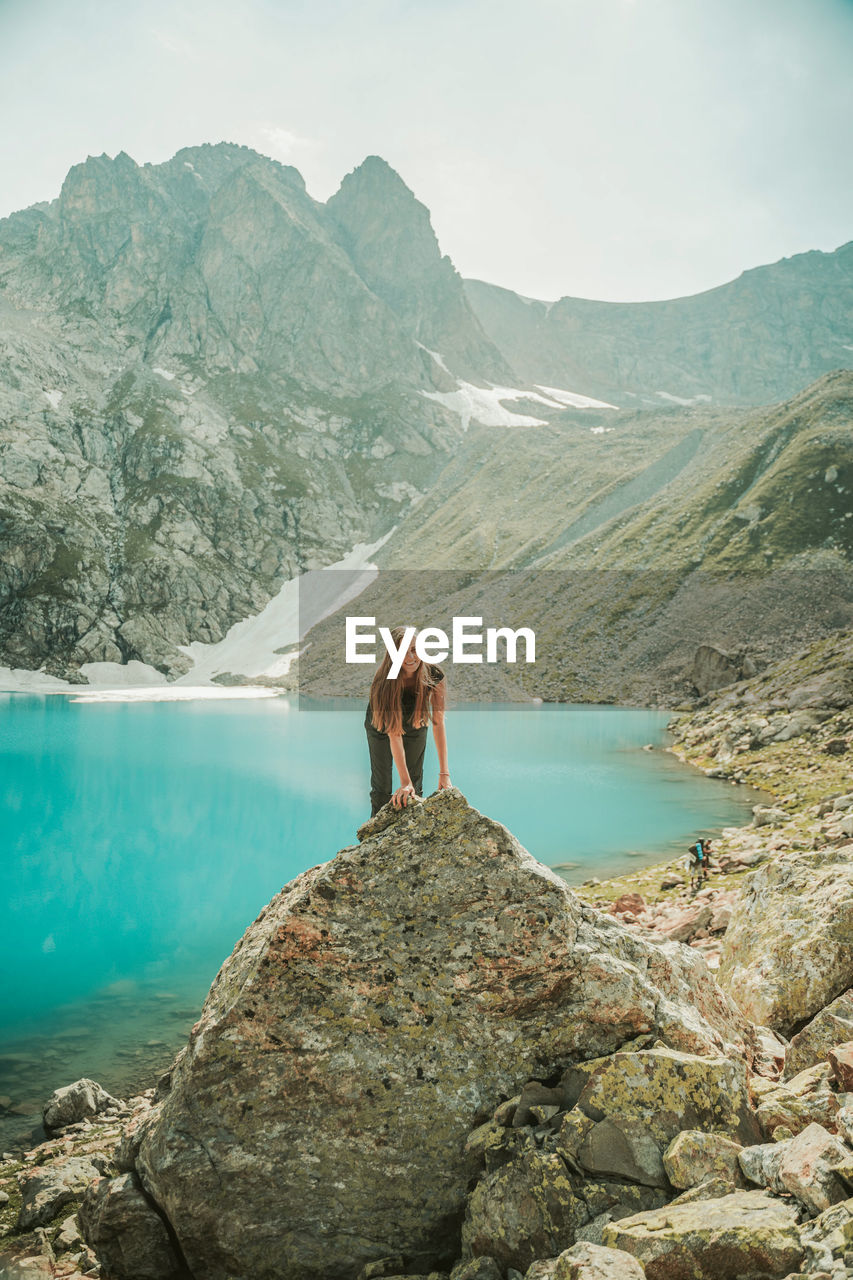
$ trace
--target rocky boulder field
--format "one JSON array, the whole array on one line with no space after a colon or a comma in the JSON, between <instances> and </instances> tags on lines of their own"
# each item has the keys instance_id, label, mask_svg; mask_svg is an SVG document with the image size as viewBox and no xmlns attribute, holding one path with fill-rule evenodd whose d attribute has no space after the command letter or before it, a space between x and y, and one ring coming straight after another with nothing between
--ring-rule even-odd
<instances>
[{"instance_id":1,"label":"rocky boulder field","mask_svg":"<svg viewBox=\"0 0 853 1280\"><path fill-rule=\"evenodd\" d=\"M768 793L751 826L722 833L707 883L692 889L681 865L654 868L575 892L453 789L398 814L386 808L359 831L359 842L285 886L248 929L218 974L185 1048L155 1088L122 1102L88 1080L59 1091L44 1107L48 1140L31 1151L4 1154L0 1170L1 1276L101 1276L105 1280L382 1280L402 1276L447 1280L755 1280L853 1277L853 798L848 756L853 738L851 637L838 636L760 675L710 695L674 725L677 751L728 785L745 780Z\"/></svg>"}]
</instances>

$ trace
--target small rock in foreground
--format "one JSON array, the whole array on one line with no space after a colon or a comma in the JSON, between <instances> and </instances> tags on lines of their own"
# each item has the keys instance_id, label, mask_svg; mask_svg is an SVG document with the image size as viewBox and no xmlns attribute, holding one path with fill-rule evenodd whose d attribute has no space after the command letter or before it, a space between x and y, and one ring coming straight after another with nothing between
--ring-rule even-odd
<instances>
[{"instance_id":1,"label":"small rock in foreground","mask_svg":"<svg viewBox=\"0 0 853 1280\"><path fill-rule=\"evenodd\" d=\"M83 1078L72 1084L56 1090L45 1104L43 1111L44 1127L48 1132L57 1131L114 1107L120 1107L121 1103L104 1090L99 1083Z\"/></svg>"}]
</instances>

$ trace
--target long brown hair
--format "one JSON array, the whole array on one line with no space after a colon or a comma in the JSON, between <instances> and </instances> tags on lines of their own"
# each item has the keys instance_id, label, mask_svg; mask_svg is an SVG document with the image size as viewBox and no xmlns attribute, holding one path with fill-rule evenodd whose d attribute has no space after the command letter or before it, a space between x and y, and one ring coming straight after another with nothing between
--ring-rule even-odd
<instances>
[{"instance_id":1,"label":"long brown hair","mask_svg":"<svg viewBox=\"0 0 853 1280\"><path fill-rule=\"evenodd\" d=\"M392 657L386 650L372 681L369 703L372 724L380 733L399 734L403 732L402 715L402 678L388 679ZM424 727L433 717L433 692L443 675L441 669L421 661L416 673L415 704L412 720L413 728ZM405 637L406 626L391 627L390 634L398 651Z\"/></svg>"}]
</instances>

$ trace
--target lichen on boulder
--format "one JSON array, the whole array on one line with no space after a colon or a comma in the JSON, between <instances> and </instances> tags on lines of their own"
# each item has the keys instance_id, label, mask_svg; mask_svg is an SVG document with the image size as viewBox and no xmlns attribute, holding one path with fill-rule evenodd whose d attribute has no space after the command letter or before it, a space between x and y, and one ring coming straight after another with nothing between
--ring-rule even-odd
<instances>
[{"instance_id":1,"label":"lichen on boulder","mask_svg":"<svg viewBox=\"0 0 853 1280\"><path fill-rule=\"evenodd\" d=\"M628 1251L644 1265L647 1280L781 1280L797 1269L804 1252L797 1226L797 1208L761 1191L739 1191L715 1200L699 1200L637 1215L609 1225L604 1232L604 1245Z\"/></svg>"},{"instance_id":2,"label":"lichen on boulder","mask_svg":"<svg viewBox=\"0 0 853 1280\"><path fill-rule=\"evenodd\" d=\"M767 1137L771 1137L778 1127L782 1126L793 1135L798 1134L810 1124L818 1123L832 1131L836 1129L836 1118L843 1098L833 1090L833 1070L827 1061L799 1072L796 1076L784 1081L775 1081L754 1077L752 1083L756 1104L756 1113L760 1126Z\"/></svg>"},{"instance_id":3,"label":"lichen on boulder","mask_svg":"<svg viewBox=\"0 0 853 1280\"><path fill-rule=\"evenodd\" d=\"M750 874L726 932L718 981L751 1020L789 1035L830 1004L840 993L853 986L853 844L834 849L783 855Z\"/></svg>"}]
</instances>

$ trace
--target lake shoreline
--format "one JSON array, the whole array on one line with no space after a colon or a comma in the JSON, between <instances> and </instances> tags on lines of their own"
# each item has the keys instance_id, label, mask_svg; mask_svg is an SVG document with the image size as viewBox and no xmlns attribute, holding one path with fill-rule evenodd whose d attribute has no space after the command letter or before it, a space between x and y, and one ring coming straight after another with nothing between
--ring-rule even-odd
<instances>
[{"instance_id":1,"label":"lake shoreline","mask_svg":"<svg viewBox=\"0 0 853 1280\"><path fill-rule=\"evenodd\" d=\"M25 1121L30 1116L35 1126L42 1099L55 1087L68 1082L69 1076L94 1076L112 1092L124 1095L152 1086L184 1041L220 965L229 953L235 941L269 898L287 879L279 879L251 906L247 906L241 920L223 942L221 948L198 973L197 980L191 983L182 980L180 998L170 993L171 980L166 972L160 982L144 982L141 987L125 982L129 990L118 993L105 989L88 998L75 999L57 1008L58 1018L53 1015L41 1027L28 1011L8 1027L8 1053L18 1057L16 1070L6 1071L0 1091L10 1105L1 1119L7 1145L29 1145L34 1139ZM683 844L673 839L657 842L654 848L642 848L632 854L626 840L621 853L601 855L605 865L616 863L620 872L598 871L599 876L606 881L657 875L655 868L668 865L673 856L666 845L681 848ZM648 753L647 729L641 725L631 731L617 730L616 746L620 757L626 753L641 790L660 772L660 768L648 771L646 763L652 755L664 768L663 777L669 777L665 762L668 756L665 729L659 728L661 743ZM573 852L549 856L541 853L541 843L535 835L519 831L515 820L502 814L500 820L518 833L522 843L545 865L553 867L575 892L585 893L581 882L594 869L577 862ZM591 734L590 743L594 746L599 735L597 711L604 711L603 725L609 722L611 712L618 715L618 708L584 705L577 708L582 735ZM40 1083L33 1085L42 1071L26 1069L27 1039L39 1044L35 1052L39 1066L58 1060L55 1051L59 1045L68 1056L68 1070L51 1070ZM553 714L557 708L545 707L533 713L529 722L530 730L535 738L561 724L562 718ZM174 1038L168 1032L172 1025L170 1008L185 1009L180 1035ZM105 1048L87 1059L85 1051L86 1044L104 1042ZM478 795L478 807L484 812L495 812L491 801ZM170 1048L163 1050L160 1058L151 1047L160 1041L168 1041ZM115 1027L106 1015L108 1000L117 1001L113 1005ZM478 717L470 719L474 727L474 741L482 733ZM511 728L516 727L515 715L523 715L524 709L513 707ZM137 1056L147 1063L134 1073L133 1065ZM52 918L44 927L45 934L54 930L56 921ZM682 840L685 847L691 833L685 824ZM123 980L127 972L115 966L114 975ZM589 819L598 822L599 800ZM108 713L110 723L117 723L117 714ZM347 840L338 840L334 847L346 847ZM55 734L51 730L45 741L50 745ZM220 713L215 712L212 724L218 724ZM201 722L206 724L211 717L205 713ZM693 810L691 801L688 805L691 823ZM75 1030L79 1033L76 1042L71 1034ZM21 1082L16 1086L13 1078L16 1074ZM155 723L160 724L160 715L157 711ZM299 873L296 867L287 878ZM535 762L529 762L529 768L535 770ZM608 775L607 786L614 785ZM651 709L658 722L661 718ZM564 843L560 836L557 847Z\"/></svg>"}]
</instances>

